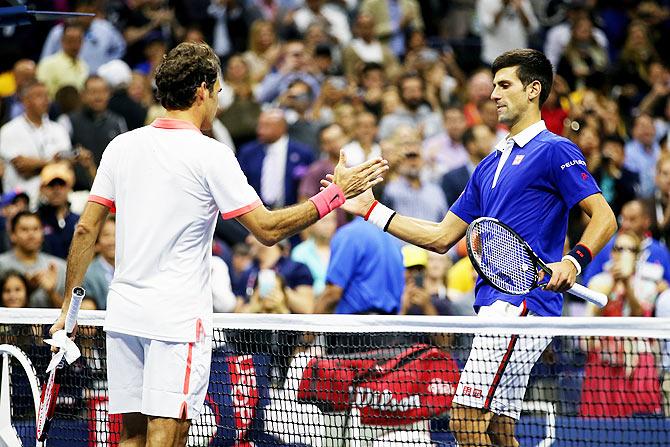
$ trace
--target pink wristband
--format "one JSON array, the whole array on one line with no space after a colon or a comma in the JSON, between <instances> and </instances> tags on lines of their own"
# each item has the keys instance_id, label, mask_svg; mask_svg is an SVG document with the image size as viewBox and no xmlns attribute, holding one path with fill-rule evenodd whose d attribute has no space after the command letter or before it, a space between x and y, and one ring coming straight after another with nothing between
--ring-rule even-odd
<instances>
[{"instance_id":1,"label":"pink wristband","mask_svg":"<svg viewBox=\"0 0 670 447\"><path fill-rule=\"evenodd\" d=\"M315 206L319 214L319 218L322 218L333 210L341 206L345 201L345 195L339 186L332 182L328 187L313 196L309 199Z\"/></svg>"}]
</instances>

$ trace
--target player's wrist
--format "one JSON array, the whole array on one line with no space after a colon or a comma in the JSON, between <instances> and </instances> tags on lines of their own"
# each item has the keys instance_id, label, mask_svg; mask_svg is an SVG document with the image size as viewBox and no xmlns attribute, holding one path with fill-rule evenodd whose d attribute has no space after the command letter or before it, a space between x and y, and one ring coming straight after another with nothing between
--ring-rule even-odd
<instances>
[{"instance_id":1,"label":"player's wrist","mask_svg":"<svg viewBox=\"0 0 670 447\"><path fill-rule=\"evenodd\" d=\"M563 260L568 260L574 264L577 271L577 276L581 273L592 260L592 253L590 249L585 245L581 243L577 243L562 259Z\"/></svg>"},{"instance_id":2,"label":"player's wrist","mask_svg":"<svg viewBox=\"0 0 670 447\"><path fill-rule=\"evenodd\" d=\"M379 201L375 200L371 205L364 217L366 221L371 222L383 231L387 231L391 221L395 216L396 212L382 204Z\"/></svg>"},{"instance_id":3,"label":"player's wrist","mask_svg":"<svg viewBox=\"0 0 670 447\"><path fill-rule=\"evenodd\" d=\"M581 272L581 267L577 260L572 257L573 256L566 255L560 260L563 261L568 261L572 267L573 266L575 269L576 275L579 275Z\"/></svg>"},{"instance_id":4,"label":"player's wrist","mask_svg":"<svg viewBox=\"0 0 670 447\"><path fill-rule=\"evenodd\" d=\"M315 206L320 218L322 218L330 212L344 204L345 200L345 195L341 188L335 183L331 183L330 185L315 195L309 198L309 199Z\"/></svg>"}]
</instances>

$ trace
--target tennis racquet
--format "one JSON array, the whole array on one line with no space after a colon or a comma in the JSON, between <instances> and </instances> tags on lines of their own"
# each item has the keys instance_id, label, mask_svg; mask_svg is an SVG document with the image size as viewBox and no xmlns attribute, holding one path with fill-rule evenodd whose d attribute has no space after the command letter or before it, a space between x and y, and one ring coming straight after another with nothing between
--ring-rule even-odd
<instances>
[{"instance_id":1,"label":"tennis racquet","mask_svg":"<svg viewBox=\"0 0 670 447\"><path fill-rule=\"evenodd\" d=\"M502 292L514 295L524 295L538 287L543 287L545 283L539 283L539 272L543 271L551 277L551 269L539 258L526 241L507 225L494 218L488 217L481 217L471 222L466 233L466 244L469 257L477 273L493 287ZM575 284L567 292L602 307L606 305L608 301L607 296L579 284Z\"/></svg>"},{"instance_id":2,"label":"tennis racquet","mask_svg":"<svg viewBox=\"0 0 670 447\"><path fill-rule=\"evenodd\" d=\"M49 373L48 379L42 390L37 421L37 431L36 436L38 441L44 441L47 436L50 423L54 416L55 406L60 386L57 376L57 372L68 364L71 363L79 357L79 352L75 345L69 339L77 320L77 316L82 300L85 295L85 290L81 287L73 288L70 303L66 317L65 326L62 334L57 335L59 331L53 335L53 339L45 341L54 346L60 347L63 352L54 353L52 360L47 370ZM74 352L67 353L68 344L74 347Z\"/></svg>"}]
</instances>

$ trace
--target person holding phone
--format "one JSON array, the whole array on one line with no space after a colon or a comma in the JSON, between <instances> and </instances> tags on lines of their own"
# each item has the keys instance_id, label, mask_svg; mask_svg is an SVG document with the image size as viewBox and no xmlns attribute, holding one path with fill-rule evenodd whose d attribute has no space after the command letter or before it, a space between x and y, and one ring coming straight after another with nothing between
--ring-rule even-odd
<instances>
[{"instance_id":1,"label":"person holding phone","mask_svg":"<svg viewBox=\"0 0 670 447\"><path fill-rule=\"evenodd\" d=\"M594 276L589 282L589 287L604 293L609 296L610 300L609 304L601 309L592 308L593 316L651 316L657 296L668 288L668 284L662 277L662 267L657 265L659 271L654 272L650 265L645 265L643 273L639 268L639 263L642 244L637 234L629 231L623 231L616 236L611 251L611 260L605 271Z\"/></svg>"},{"instance_id":2,"label":"person holding phone","mask_svg":"<svg viewBox=\"0 0 670 447\"><path fill-rule=\"evenodd\" d=\"M431 295L425 287L426 272L428 263L428 254L426 250L412 245L406 245L402 247L403 261L405 269L405 288L403 292L402 305L402 313L413 315L438 315L440 314L433 302Z\"/></svg>"},{"instance_id":3,"label":"person holding phone","mask_svg":"<svg viewBox=\"0 0 670 447\"><path fill-rule=\"evenodd\" d=\"M259 271L256 286L250 300L249 305L245 308L245 312L260 313L286 314L291 313L288 304L288 296L286 290L287 286L284 278L271 269L263 269Z\"/></svg>"}]
</instances>

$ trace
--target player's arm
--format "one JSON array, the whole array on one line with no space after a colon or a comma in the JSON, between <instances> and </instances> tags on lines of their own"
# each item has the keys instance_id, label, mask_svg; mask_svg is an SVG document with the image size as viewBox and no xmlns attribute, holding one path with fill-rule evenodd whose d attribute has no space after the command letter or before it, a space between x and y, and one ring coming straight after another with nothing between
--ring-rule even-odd
<instances>
[{"instance_id":1,"label":"player's arm","mask_svg":"<svg viewBox=\"0 0 670 447\"><path fill-rule=\"evenodd\" d=\"M92 202L88 202L76 226L68 255L65 286L65 295L61 310L61 314L52 327L50 334L64 327L65 318L70 302L70 291L76 286L81 285L88 267L95 253L95 243L109 212L108 207L98 203Z\"/></svg>"},{"instance_id":2,"label":"player's arm","mask_svg":"<svg viewBox=\"0 0 670 447\"><path fill-rule=\"evenodd\" d=\"M340 160L335 169L333 179L336 186L327 188L303 203L290 207L271 211L263 206L259 206L248 212L237 217L238 221L244 225L260 242L266 245L272 245L304 229L315 222L329 212L338 207L347 199L354 197L384 180L381 176L388 170L387 162L379 157L347 169L344 153L341 151Z\"/></svg>"},{"instance_id":3,"label":"player's arm","mask_svg":"<svg viewBox=\"0 0 670 447\"><path fill-rule=\"evenodd\" d=\"M396 214L391 220L386 231L405 241L420 247L439 253L444 254L465 235L468 224L449 210L441 222L437 223Z\"/></svg>"},{"instance_id":4,"label":"player's arm","mask_svg":"<svg viewBox=\"0 0 670 447\"><path fill-rule=\"evenodd\" d=\"M579 204L581 210L589 216L590 220L583 233L579 243L584 245L590 249L593 257L604 247L614 234L618 228L615 216L609 205L602 194L594 194L582 200Z\"/></svg>"},{"instance_id":5,"label":"player's arm","mask_svg":"<svg viewBox=\"0 0 670 447\"><path fill-rule=\"evenodd\" d=\"M559 262L548 264L553 273L549 282L545 288L551 290L562 292L567 290L574 285L577 276L582 269L581 263L586 265L607 243L617 230L616 218L602 194L598 193L588 196L579 202L580 209L589 216L590 220L584 231L580 240L570 252Z\"/></svg>"},{"instance_id":6,"label":"player's arm","mask_svg":"<svg viewBox=\"0 0 670 447\"><path fill-rule=\"evenodd\" d=\"M371 189L356 197L347 200L343 207L346 211L363 217L382 229L407 242L426 249L442 254L446 252L465 235L468 224L455 214L449 211L445 216L442 221L438 223L405 216L399 214L376 201ZM326 180L322 180L322 186L328 186L333 177L329 175Z\"/></svg>"}]
</instances>

